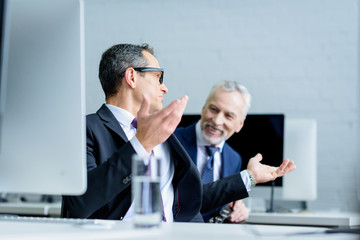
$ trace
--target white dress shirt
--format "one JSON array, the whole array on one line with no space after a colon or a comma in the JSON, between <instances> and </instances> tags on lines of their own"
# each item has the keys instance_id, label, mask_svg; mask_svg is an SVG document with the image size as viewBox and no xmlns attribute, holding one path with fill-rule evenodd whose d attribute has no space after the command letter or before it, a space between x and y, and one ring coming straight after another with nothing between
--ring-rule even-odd
<instances>
[{"instance_id":1,"label":"white dress shirt","mask_svg":"<svg viewBox=\"0 0 360 240\"><path fill-rule=\"evenodd\" d=\"M206 150L205 146L206 146L210 145L204 139L202 135L200 125L200 121L196 124L195 128L196 132L197 153L197 167L200 174L201 176L203 172L209 157ZM213 180L215 181L220 179L221 173L221 152L222 152L225 141L224 141L219 144L215 146L221 150L216 152L215 152L214 156L213 175Z\"/></svg>"},{"instance_id":2,"label":"white dress shirt","mask_svg":"<svg viewBox=\"0 0 360 240\"><path fill-rule=\"evenodd\" d=\"M154 154L154 157L161 159L161 174L160 185L161 193L163 204L165 217L167 222L173 222L173 214L172 209L174 198L174 191L172 181L174 174L174 164L170 160L170 150L169 146L166 142L156 146L153 150ZM138 155L146 158L150 160L150 155L144 148L141 144L136 137L136 129L131 124L131 123L135 117L127 111L118 107L112 105L106 104L106 105L113 114L117 120L124 131L128 139L130 139L130 143L133 147ZM124 221L133 219L134 214L134 200L123 219Z\"/></svg>"},{"instance_id":3,"label":"white dress shirt","mask_svg":"<svg viewBox=\"0 0 360 240\"><path fill-rule=\"evenodd\" d=\"M201 130L200 121L198 121L195 126L196 135L197 151L197 163L196 165L201 176L206 165L207 161L209 157L206 151L205 146L206 146L210 145L204 139ZM214 155L213 177L213 181L219 180L222 173L221 171L222 162L221 155L225 141L224 141L214 147L220 147L220 151L217 151ZM240 172L241 177L248 192L251 191L251 182L248 173L244 170Z\"/></svg>"}]
</instances>

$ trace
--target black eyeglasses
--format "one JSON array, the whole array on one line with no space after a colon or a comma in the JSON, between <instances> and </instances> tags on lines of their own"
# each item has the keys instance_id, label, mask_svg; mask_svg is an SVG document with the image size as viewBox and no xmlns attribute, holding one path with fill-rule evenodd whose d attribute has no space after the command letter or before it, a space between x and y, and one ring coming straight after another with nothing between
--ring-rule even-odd
<instances>
[{"instance_id":1,"label":"black eyeglasses","mask_svg":"<svg viewBox=\"0 0 360 240\"><path fill-rule=\"evenodd\" d=\"M137 68L132 68L136 71L141 72L161 72L161 75L159 79L159 83L162 84L163 82L164 70L161 68L145 67L139 67ZM125 71L120 74L120 77L123 77L125 75Z\"/></svg>"}]
</instances>

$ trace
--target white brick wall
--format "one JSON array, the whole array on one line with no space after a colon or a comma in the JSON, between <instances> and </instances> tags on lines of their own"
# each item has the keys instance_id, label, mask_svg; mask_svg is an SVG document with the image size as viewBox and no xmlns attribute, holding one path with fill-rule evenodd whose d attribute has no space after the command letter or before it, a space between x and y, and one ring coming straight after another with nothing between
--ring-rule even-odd
<instances>
[{"instance_id":1,"label":"white brick wall","mask_svg":"<svg viewBox=\"0 0 360 240\"><path fill-rule=\"evenodd\" d=\"M318 200L310 203L310 209L326 209L359 210L359 201L356 196L359 189L358 175L359 169L358 135L359 117L359 0L224 0L220 1L212 0L151 0L85 0L86 47L87 111L92 112L98 108L104 99L97 77L98 65L101 53L113 44L126 42L137 43L146 42L153 46L160 63L166 69L165 82L169 90L165 104L184 94L191 96L186 112L198 114L212 84L219 80L227 79L240 81L249 88L253 96L252 113L284 113L289 117L305 117L318 120Z\"/></svg>"}]
</instances>

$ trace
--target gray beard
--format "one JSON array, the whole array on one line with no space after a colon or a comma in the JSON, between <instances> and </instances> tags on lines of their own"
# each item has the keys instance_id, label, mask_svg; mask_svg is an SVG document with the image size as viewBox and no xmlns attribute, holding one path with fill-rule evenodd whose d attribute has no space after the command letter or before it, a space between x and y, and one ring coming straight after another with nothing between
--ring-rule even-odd
<instances>
[{"instance_id":1,"label":"gray beard","mask_svg":"<svg viewBox=\"0 0 360 240\"><path fill-rule=\"evenodd\" d=\"M201 131L202 133L202 135L204 139L208 144L213 145L217 145L226 140L225 137L222 136L216 139L212 139L207 136L203 130Z\"/></svg>"}]
</instances>

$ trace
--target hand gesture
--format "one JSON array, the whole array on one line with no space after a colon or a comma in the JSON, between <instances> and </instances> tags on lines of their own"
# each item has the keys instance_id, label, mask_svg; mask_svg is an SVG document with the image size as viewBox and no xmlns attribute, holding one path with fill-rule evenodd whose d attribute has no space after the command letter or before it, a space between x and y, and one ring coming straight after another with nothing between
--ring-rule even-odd
<instances>
[{"instance_id":1,"label":"hand gesture","mask_svg":"<svg viewBox=\"0 0 360 240\"><path fill-rule=\"evenodd\" d=\"M137 131L136 136L140 143L142 144L146 151L150 153L155 146L162 143L168 139L168 138L175 130L180 121L186 106L188 99L187 95L183 97L174 101L166 107L159 111L153 114L149 114L150 107L150 103L147 97L145 95L144 99L141 105L140 109L137 114Z\"/></svg>"},{"instance_id":2,"label":"hand gesture","mask_svg":"<svg viewBox=\"0 0 360 240\"><path fill-rule=\"evenodd\" d=\"M262 159L262 155L258 153L256 156L250 159L248 165L247 164L247 169L249 172L254 178L257 184L258 183L264 183L266 182L275 180L277 177L281 177L288 173L292 171L297 168L296 167L293 161L288 160L290 159L285 159L282 164L278 167L274 167L262 164L260 162Z\"/></svg>"}]
</instances>

